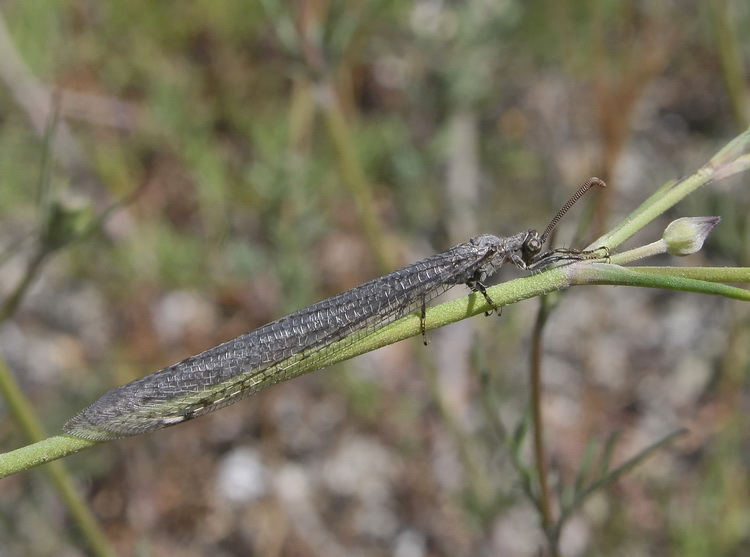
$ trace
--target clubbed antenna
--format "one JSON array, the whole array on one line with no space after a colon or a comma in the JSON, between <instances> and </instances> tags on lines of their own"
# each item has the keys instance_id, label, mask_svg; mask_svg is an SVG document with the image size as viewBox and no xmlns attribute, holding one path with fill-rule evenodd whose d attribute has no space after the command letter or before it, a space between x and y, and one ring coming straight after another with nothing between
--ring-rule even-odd
<instances>
[{"instance_id":1,"label":"clubbed antenna","mask_svg":"<svg viewBox=\"0 0 750 557\"><path fill-rule=\"evenodd\" d=\"M542 245L545 243L547 238L558 222L564 215L576 202L581 197L590 189L594 186L607 187L604 181L596 177L592 177L584 183L559 211L551 221L541 236L540 241Z\"/></svg>"}]
</instances>

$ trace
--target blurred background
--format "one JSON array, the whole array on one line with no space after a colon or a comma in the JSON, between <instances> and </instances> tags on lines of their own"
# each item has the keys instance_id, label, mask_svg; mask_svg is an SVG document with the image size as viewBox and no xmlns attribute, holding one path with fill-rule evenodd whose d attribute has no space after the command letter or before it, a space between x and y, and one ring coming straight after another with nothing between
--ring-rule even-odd
<instances>
[{"instance_id":1,"label":"blurred background","mask_svg":"<svg viewBox=\"0 0 750 557\"><path fill-rule=\"evenodd\" d=\"M0 354L52 436L64 422L102 393L293 311L484 232L504 236L545 225L559 207L589 176L600 176L611 186L574 209L560 226L555 245L582 245L618 221L666 181L692 173L748 125L749 4L738 0L635 2L579 0L276 1L0 0ZM554 555L521 480L533 468L533 455L521 431L511 451L509 439L526 420L529 403L529 350L539 299L504 309L501 318L474 318L429 334L429 347L412 339L264 391L220 412L167 430L103 445L62 460L115 551L121 555L397 556ZM552 492L563 497L587 458L618 433L611 460L620 464L682 426L690 430L593 497L567 521L558 545L561 555L746 555L750 549L750 497L748 421L748 311L741 303L693 294L590 286L567 291L544 329L543 407ZM42 468L0 481L0 555L88 555L91 550ZM651 243L674 216L716 214L724 218L704 250L686 261L664 258L656 264L748 265L746 177L701 190L631 244ZM0 448L10 450L29 443L0 401ZM507 267L499 280L520 275Z\"/></svg>"}]
</instances>

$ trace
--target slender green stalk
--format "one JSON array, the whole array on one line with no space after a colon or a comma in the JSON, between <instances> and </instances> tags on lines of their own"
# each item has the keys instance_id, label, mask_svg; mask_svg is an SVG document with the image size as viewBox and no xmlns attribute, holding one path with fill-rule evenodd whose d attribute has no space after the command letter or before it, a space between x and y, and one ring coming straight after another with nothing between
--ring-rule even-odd
<instances>
[{"instance_id":1,"label":"slender green stalk","mask_svg":"<svg viewBox=\"0 0 750 557\"><path fill-rule=\"evenodd\" d=\"M723 148L704 166L692 175L684 179L667 183L648 199L637 209L609 232L598 239L590 245L588 249L594 249L605 245L611 250L630 238L652 221L699 188L711 183L744 171L750 168L750 130L746 130Z\"/></svg>"},{"instance_id":2,"label":"slender green stalk","mask_svg":"<svg viewBox=\"0 0 750 557\"><path fill-rule=\"evenodd\" d=\"M50 437L15 450L0 454L0 478L6 477L64 457L92 447L99 443L65 435Z\"/></svg>"},{"instance_id":3,"label":"slender green stalk","mask_svg":"<svg viewBox=\"0 0 750 557\"><path fill-rule=\"evenodd\" d=\"M437 372L434 365L429 364L424 356L419 358L422 362L431 396L435 403L441 419L456 447L460 462L464 470L468 488L468 493L471 501L483 513L489 507L493 494L477 460L469 437L464 434L445 397L440 387Z\"/></svg>"},{"instance_id":4,"label":"slender green stalk","mask_svg":"<svg viewBox=\"0 0 750 557\"><path fill-rule=\"evenodd\" d=\"M1 477L50 461L50 466L46 467L45 471L61 495L77 524L88 542L93 554L100 556L109 556L115 554L93 515L80 496L63 464L51 461L81 449L93 446L91 442L70 438L61 443L56 441L59 437L44 439L46 435L42 426L4 362L0 358L0 392L8 405L11 413L19 424L27 438L38 442L18 450L0 456L3 463L0 467L7 470L9 474L0 473Z\"/></svg>"},{"instance_id":5,"label":"slender green stalk","mask_svg":"<svg viewBox=\"0 0 750 557\"><path fill-rule=\"evenodd\" d=\"M709 3L712 16L713 29L725 84L735 118L741 127L750 126L750 114L748 108L746 78L743 66L742 51L735 27L732 23L729 2L725 0L711 0Z\"/></svg>"},{"instance_id":6,"label":"slender green stalk","mask_svg":"<svg viewBox=\"0 0 750 557\"><path fill-rule=\"evenodd\" d=\"M633 269L610 264L592 263L586 266L571 265L571 281L575 284L586 284L632 286L675 290L720 296L745 301L750 301L750 291L744 289L690 277L690 271L684 277L677 274L665 274ZM734 273L735 281L750 282L750 269L743 268ZM698 276L695 272L691 276Z\"/></svg>"},{"instance_id":7,"label":"slender green stalk","mask_svg":"<svg viewBox=\"0 0 750 557\"><path fill-rule=\"evenodd\" d=\"M23 276L12 292L5 301L0 308L0 323L10 318L15 312L27 291L32 284L46 259L49 254L46 250L38 249L27 266Z\"/></svg>"},{"instance_id":8,"label":"slender green stalk","mask_svg":"<svg viewBox=\"0 0 750 557\"><path fill-rule=\"evenodd\" d=\"M56 202L50 192L53 145L58 123L56 110L46 129L38 199L38 205L40 210L38 235L36 246L22 278L0 308L0 323L10 318L15 312L28 290L40 273L43 266L54 253L73 242L79 241L96 230L119 204L112 205L100 218L89 221L85 210L79 210ZM100 526L74 486L72 479L63 465L55 462L45 469L53 484L60 493L74 520L94 555L103 556L115 555L113 550ZM0 359L0 392L8 406L10 414L20 426L28 440L43 444L46 434L32 404L25 395L5 362ZM32 456L31 462L36 459L35 465L58 458L43 450ZM29 461L23 458L25 468L29 467ZM69 454L69 449L65 449L64 454Z\"/></svg>"},{"instance_id":9,"label":"slender green stalk","mask_svg":"<svg viewBox=\"0 0 750 557\"><path fill-rule=\"evenodd\" d=\"M635 271L614 265L581 260L573 264L548 270L535 275L520 278L489 288L488 293L499 307L567 288L574 285L599 284L660 288L720 295L750 302L750 291L702 280ZM96 443L62 435L0 455L0 478L93 446ZM322 350L320 367L326 367L410 337L421 335L420 317L413 313L340 350L334 345ZM432 330L491 310L485 299L479 294L475 293L428 309L426 315L426 330ZM750 281L750 268L732 274L734 280Z\"/></svg>"},{"instance_id":10,"label":"slender green stalk","mask_svg":"<svg viewBox=\"0 0 750 557\"><path fill-rule=\"evenodd\" d=\"M531 405L533 418L532 423L534 454L539 486L539 505L542 517L542 526L546 533L554 522L552 512L552 504L548 481L547 461L544 440L544 427L542 407L542 371L543 333L549 312L544 298L536 317L532 339L530 370L531 370Z\"/></svg>"},{"instance_id":11,"label":"slender green stalk","mask_svg":"<svg viewBox=\"0 0 750 557\"><path fill-rule=\"evenodd\" d=\"M319 368L326 367L401 340L421 334L420 317L413 313L342 349L338 348L335 344L321 351ZM82 441L67 435L47 439L44 443L39 443L0 455L0 478L75 452L93 446L92 442ZM570 285L566 274L562 268L549 270L535 275L514 280L488 289L493 300L500 306L565 288ZM427 331L491 310L483 296L477 293L427 309L426 318L426 327Z\"/></svg>"},{"instance_id":12,"label":"slender green stalk","mask_svg":"<svg viewBox=\"0 0 750 557\"><path fill-rule=\"evenodd\" d=\"M375 255L378 267L384 272L397 267L385 242L385 236L376 211L372 191L354 148L355 142L349 125L341 108L341 104L331 83L327 80L318 85L322 99L321 106L329 137L336 153L339 167L344 182L350 191L360 217L363 231Z\"/></svg>"},{"instance_id":13,"label":"slender green stalk","mask_svg":"<svg viewBox=\"0 0 750 557\"><path fill-rule=\"evenodd\" d=\"M322 44L318 30L321 23L312 10L305 16L298 17L297 26L298 35L294 43L315 82L315 96L322 113L328 135L334 150L344 185L349 189L360 219L363 232L374 253L378 267L381 271L385 272L397 267L386 244L384 231L377 215L371 187L357 155L355 148L354 136L348 123L339 96L332 78L333 72L328 66L327 52Z\"/></svg>"},{"instance_id":14,"label":"slender green stalk","mask_svg":"<svg viewBox=\"0 0 750 557\"><path fill-rule=\"evenodd\" d=\"M628 270L634 272L694 279L711 282L725 282L746 283L750 282L750 267L679 267L657 266L628 266Z\"/></svg>"},{"instance_id":15,"label":"slender green stalk","mask_svg":"<svg viewBox=\"0 0 750 557\"><path fill-rule=\"evenodd\" d=\"M637 209L606 234L602 236L590 245L588 249L594 249L606 245L610 250L626 241L670 208L697 189L711 182L713 178L713 174L709 168L704 167L691 176L680 181L670 183L648 199Z\"/></svg>"},{"instance_id":16,"label":"slender green stalk","mask_svg":"<svg viewBox=\"0 0 750 557\"><path fill-rule=\"evenodd\" d=\"M608 263L618 265L622 265L652 256L664 253L666 252L666 247L663 240L659 240L633 249L626 252L620 253L613 255L609 258Z\"/></svg>"}]
</instances>

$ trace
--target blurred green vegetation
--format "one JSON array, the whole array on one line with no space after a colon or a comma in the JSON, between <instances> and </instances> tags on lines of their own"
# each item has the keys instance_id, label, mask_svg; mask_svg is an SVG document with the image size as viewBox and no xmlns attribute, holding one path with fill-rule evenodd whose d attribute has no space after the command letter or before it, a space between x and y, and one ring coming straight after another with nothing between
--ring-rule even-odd
<instances>
[{"instance_id":1,"label":"blurred green vegetation","mask_svg":"<svg viewBox=\"0 0 750 557\"><path fill-rule=\"evenodd\" d=\"M667 180L693 171L747 122L748 3L738 1L635 3L610 0L418 2L312 0L303 2L3 0L0 11L23 72L0 40L0 303L15 287L41 230L45 205L70 199L98 214L126 199L97 232L50 258L12 319L0 325L2 354L51 431L109 387L147 373L315 301L480 233L508 234L543 226L572 190L594 174L611 185L593 210L592 227L600 230ZM513 431L523 419L528 397L525 357L535 306L525 303L471 329L435 332L426 351L417 342L276 388L193 424L99 448L66 461L119 554L168 555L535 555L545 552L539 517L524 498L498 423ZM634 330L619 331L601 315L616 305L591 295L588 305L562 306L560 328L585 319L610 337L571 342L551 354L566 381L550 379L550 413L574 406L549 432L553 482L574 478L587 442L621 430L627 441L620 463L666 434L652 423L692 429L689 437L585 507L563 534L564 555L745 555L748 548L747 405L747 312L737 304L650 293L626 305ZM35 555L87 552L44 477L34 471L2 482L0 553ZM309 477L318 524L302 521L275 487L263 498L240 505L217 496L218 462L242 445L257 447L271 471L301 468ZM325 488L318 474L341 447L360 437L377 441L398 464L377 513L355 495ZM729 216L706 251L708 260L747 265L747 193L736 187L706 194L690 213ZM713 375L691 400L669 406L668 420L643 401L650 382L677 378L687 351ZM597 342L632 364L633 375L610 384L590 376L610 363L592 362ZM714 349L697 340L666 347L645 336L695 319ZM24 443L13 422L2 420L0 446L12 449ZM190 294L193 304L164 318L166 303L176 291ZM45 156L53 160L48 188L42 188ZM44 141L55 112L60 120L54 140ZM572 241L574 223L561 227L562 244ZM639 296L620 288L614 296Z\"/></svg>"}]
</instances>

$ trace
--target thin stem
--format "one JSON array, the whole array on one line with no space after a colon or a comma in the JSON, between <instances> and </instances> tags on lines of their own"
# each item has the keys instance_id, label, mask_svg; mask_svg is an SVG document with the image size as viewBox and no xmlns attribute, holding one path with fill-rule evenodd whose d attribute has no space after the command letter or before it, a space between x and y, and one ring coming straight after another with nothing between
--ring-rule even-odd
<instances>
[{"instance_id":1,"label":"thin stem","mask_svg":"<svg viewBox=\"0 0 750 557\"><path fill-rule=\"evenodd\" d=\"M703 281L716 282L723 282L746 283L750 283L750 267L680 267L658 266L629 266L627 270L635 272L678 277L695 279Z\"/></svg>"},{"instance_id":2,"label":"thin stem","mask_svg":"<svg viewBox=\"0 0 750 557\"><path fill-rule=\"evenodd\" d=\"M354 138L342 108L342 104L331 77L332 73L328 67L324 50L314 30L318 23L317 19L321 15L312 10L303 13L300 17L298 28L299 40L302 56L311 74L316 77L316 96L325 124L328 135L335 152L339 168L344 184L348 188L355 203L363 231L374 253L378 267L384 272L396 267L390 253L386 248L385 235L377 215L370 185L354 148L355 144Z\"/></svg>"},{"instance_id":3,"label":"thin stem","mask_svg":"<svg viewBox=\"0 0 750 557\"><path fill-rule=\"evenodd\" d=\"M321 351L316 369L326 367L410 337L422 334L420 315L411 314L342 349L334 344ZM93 446L98 442L86 441L67 435L62 435L0 455L0 478ZM557 290L567 288L570 284L562 268L555 268L530 276L521 278L498 285L488 289L491 298L499 307ZM426 313L426 330L430 331L435 329L493 309L481 294L473 293L469 295L428 309Z\"/></svg>"},{"instance_id":4,"label":"thin stem","mask_svg":"<svg viewBox=\"0 0 750 557\"><path fill-rule=\"evenodd\" d=\"M613 255L609 257L608 262L612 264L621 265L634 261L648 257L665 253L667 250L666 242L662 239L661 239L646 245Z\"/></svg>"},{"instance_id":5,"label":"thin stem","mask_svg":"<svg viewBox=\"0 0 750 557\"><path fill-rule=\"evenodd\" d=\"M636 286L677 290L719 295L750 302L750 291L717 283L672 275L663 275L646 272L639 272L626 267L589 261L579 261L566 266L550 269L535 275L520 278L488 288L487 292L496 305L504 306L526 299L565 289L572 285L597 284ZM323 368L413 336L421 335L420 316L413 313L342 349L335 344L320 352L319 368ZM97 442L85 441L67 435L50 438L42 442L0 455L0 478L93 446ZM475 293L428 309L426 315L426 330L429 331L483 313L492 309L481 294ZM733 274L726 273L736 281L750 282L750 269L744 268Z\"/></svg>"},{"instance_id":6,"label":"thin stem","mask_svg":"<svg viewBox=\"0 0 750 557\"><path fill-rule=\"evenodd\" d=\"M0 455L0 462L7 462L6 466L0 465L0 477L7 475L2 473L2 469L6 467L12 473L27 469L33 466L59 458L86 446L94 446L91 442L77 440L63 452L56 454L56 443L50 443L54 438L41 441L46 435L42 425L26 400L21 390L4 361L0 360L0 392L7 403L11 414L20 425L26 437L38 442L17 451ZM45 470L62 497L80 529L84 533L90 547L96 556L109 556L115 554L93 515L78 493L67 471L61 462L52 462ZM41 450L25 455L23 449L30 449L39 446ZM28 461L24 456L32 457Z\"/></svg>"},{"instance_id":7,"label":"thin stem","mask_svg":"<svg viewBox=\"0 0 750 557\"><path fill-rule=\"evenodd\" d=\"M431 396L435 402L441 421L446 427L456 447L461 464L464 469L470 496L472 500L483 512L487 509L493 493L489 488L486 478L477 462L468 436L464 435L456 418L449 407L440 387L438 375L434 365L426 362L426 358L419 357L423 364L422 368L426 371L427 381Z\"/></svg>"},{"instance_id":8,"label":"thin stem","mask_svg":"<svg viewBox=\"0 0 750 557\"><path fill-rule=\"evenodd\" d=\"M8 297L0 309L0 323L10 318L15 312L28 289L31 285L36 277L39 270L49 254L47 250L39 247L29 263L23 276L13 291Z\"/></svg>"},{"instance_id":9,"label":"thin stem","mask_svg":"<svg viewBox=\"0 0 750 557\"><path fill-rule=\"evenodd\" d=\"M715 180L720 180L744 171L750 168L750 130L746 130L721 149L707 164L690 176L680 180L669 182L652 195L638 208L606 234L602 236L591 244L587 249L594 249L605 246L611 249L621 244L634 235L652 221L699 188L708 184Z\"/></svg>"},{"instance_id":10,"label":"thin stem","mask_svg":"<svg viewBox=\"0 0 750 557\"><path fill-rule=\"evenodd\" d=\"M736 273L723 273L721 269L710 273L707 280L692 278L698 276L696 272L688 270L684 276L680 276L681 269L677 268L674 273L667 274L650 271L657 268L631 268L593 262L585 267L580 265L571 265L567 267L571 275L570 280L572 284L587 284L633 286L674 290L721 296L744 301L750 301L750 291L740 288L714 282L717 278L731 276L735 282L750 282L750 268L739 268Z\"/></svg>"},{"instance_id":11,"label":"thin stem","mask_svg":"<svg viewBox=\"0 0 750 557\"><path fill-rule=\"evenodd\" d=\"M340 171L345 184L349 189L357 208L364 234L374 252L378 267L384 271L396 267L389 252L386 248L385 235L376 213L374 200L364 171L354 150L355 143L353 139L351 130L341 109L341 105L333 87L327 79L318 86L322 100L321 107L328 134L336 153Z\"/></svg>"},{"instance_id":12,"label":"thin stem","mask_svg":"<svg viewBox=\"0 0 750 557\"><path fill-rule=\"evenodd\" d=\"M725 0L711 0L710 4L714 33L723 76L732 109L736 120L742 128L750 126L750 114L748 113L747 92L743 67L742 54L735 27L731 20L729 3Z\"/></svg>"},{"instance_id":13,"label":"thin stem","mask_svg":"<svg viewBox=\"0 0 750 557\"><path fill-rule=\"evenodd\" d=\"M690 177L670 184L668 189L662 188L657 195L653 195L637 209L606 234L602 236L590 245L587 249L595 249L604 245L611 249L623 243L670 208L697 189L711 182L714 174L709 167L703 167Z\"/></svg>"},{"instance_id":14,"label":"thin stem","mask_svg":"<svg viewBox=\"0 0 750 557\"><path fill-rule=\"evenodd\" d=\"M548 478L547 461L544 443L544 428L542 408L542 392L541 367L543 347L543 333L548 314L546 303L543 297L535 322L532 339L530 367L531 375L531 396L533 439L536 466L539 485L539 504L541 512L543 529L548 533L553 522Z\"/></svg>"}]
</instances>

